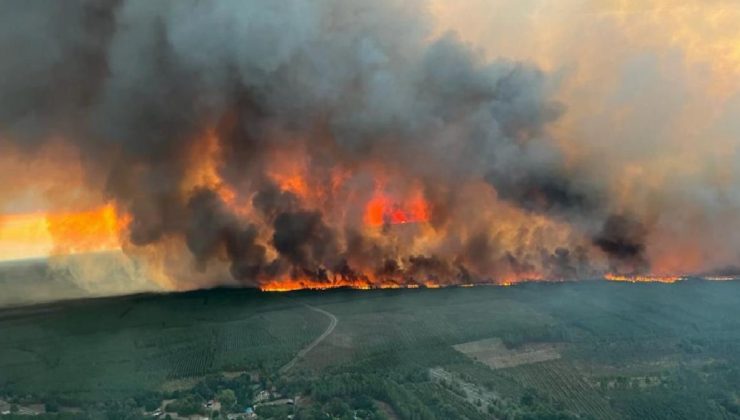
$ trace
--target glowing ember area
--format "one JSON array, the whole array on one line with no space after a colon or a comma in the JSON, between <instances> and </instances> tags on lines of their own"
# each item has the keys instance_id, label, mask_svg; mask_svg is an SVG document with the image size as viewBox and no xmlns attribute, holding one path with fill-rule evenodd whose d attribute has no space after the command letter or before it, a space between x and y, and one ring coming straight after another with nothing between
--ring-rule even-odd
<instances>
[{"instance_id":1,"label":"glowing ember area","mask_svg":"<svg viewBox=\"0 0 740 420\"><path fill-rule=\"evenodd\" d=\"M428 281L419 283L413 282L407 283L388 280L383 281L373 280L354 280L341 279L333 281L320 281L307 278L294 279L292 278L282 278L265 282L260 286L260 290L267 292L286 292L302 290L326 290L344 288L358 290L397 289L435 289L455 287L460 287L464 288L492 286L497 287L508 287L523 282L542 281L541 279L525 278L512 281L482 282L484 283L443 283Z\"/></svg>"},{"instance_id":2,"label":"glowing ember area","mask_svg":"<svg viewBox=\"0 0 740 420\"><path fill-rule=\"evenodd\" d=\"M46 219L44 215L34 214L23 214L19 215L4 215L0 216L0 261L45 257L49 255L53 246L53 243L47 228Z\"/></svg>"},{"instance_id":3,"label":"glowing ember area","mask_svg":"<svg viewBox=\"0 0 740 420\"><path fill-rule=\"evenodd\" d=\"M329 283L317 281L309 279L285 279L283 280L275 280L264 283L260 286L260 290L268 292L284 292L300 290L324 290L340 288L348 288L360 290L367 290L377 287L372 287L366 283L354 282L345 282Z\"/></svg>"},{"instance_id":4,"label":"glowing ember area","mask_svg":"<svg viewBox=\"0 0 740 420\"><path fill-rule=\"evenodd\" d=\"M0 260L11 260L23 258L45 257L51 255L62 255L119 250L121 233L129 222L129 218L118 214L114 205L108 204L95 209L77 212L37 213L0 216Z\"/></svg>"},{"instance_id":5,"label":"glowing ember area","mask_svg":"<svg viewBox=\"0 0 740 420\"><path fill-rule=\"evenodd\" d=\"M46 215L48 230L54 241L56 250L61 253L69 254L120 249L120 233L128 223L128 217L119 217L114 205L108 204L97 209L74 213L50 214Z\"/></svg>"},{"instance_id":6,"label":"glowing ember area","mask_svg":"<svg viewBox=\"0 0 740 420\"><path fill-rule=\"evenodd\" d=\"M429 221L429 207L426 201L421 197L415 197L407 202L403 203L396 202L389 197L381 193L377 193L368 203L365 211L364 220L367 225L376 227L388 224L399 224L425 222Z\"/></svg>"},{"instance_id":7,"label":"glowing ember area","mask_svg":"<svg viewBox=\"0 0 740 420\"><path fill-rule=\"evenodd\" d=\"M243 211L236 202L237 194L229 184L222 179L218 169L219 163L222 158L222 152L217 135L212 130L208 130L205 134L198 139L192 146L190 160L190 169L184 178L181 187L182 189L190 191L196 188L208 188L216 192L223 202L237 212Z\"/></svg>"},{"instance_id":8,"label":"glowing ember area","mask_svg":"<svg viewBox=\"0 0 740 420\"><path fill-rule=\"evenodd\" d=\"M627 275L609 274L604 275L604 280L620 282L645 283L673 283L687 279L683 276L662 276L640 275Z\"/></svg>"},{"instance_id":9,"label":"glowing ember area","mask_svg":"<svg viewBox=\"0 0 740 420\"><path fill-rule=\"evenodd\" d=\"M286 176L281 174L277 174L273 176L276 181L281 189L285 191L288 191L300 197L307 197L309 194L309 188L304 179L299 175Z\"/></svg>"},{"instance_id":10,"label":"glowing ember area","mask_svg":"<svg viewBox=\"0 0 740 420\"><path fill-rule=\"evenodd\" d=\"M278 279L265 282L260 286L260 290L267 292L286 292L302 290L326 290L344 288L358 290L399 289L436 289L454 287L461 287L466 288L480 286L499 286L504 287L513 285L509 282L499 283L474 283L452 284L442 284L433 282L415 283L398 283L390 281L380 281L376 282L343 280L326 282L322 281L313 280L309 278L302 278L300 279Z\"/></svg>"},{"instance_id":11,"label":"glowing ember area","mask_svg":"<svg viewBox=\"0 0 740 420\"><path fill-rule=\"evenodd\" d=\"M276 292L283 292L299 290L324 290L340 288L347 288L359 290L382 289L390 289L405 288L409 286L395 283L387 282L372 283L368 281L358 280L349 280L343 279L335 281L321 281L308 278L301 278L297 279L289 278L283 278L268 281L263 283L260 287L261 291Z\"/></svg>"}]
</instances>

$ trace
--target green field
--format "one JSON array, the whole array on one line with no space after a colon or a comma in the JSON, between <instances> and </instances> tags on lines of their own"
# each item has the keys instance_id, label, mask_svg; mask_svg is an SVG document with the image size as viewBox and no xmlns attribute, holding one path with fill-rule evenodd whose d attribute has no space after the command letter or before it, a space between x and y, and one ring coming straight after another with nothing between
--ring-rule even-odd
<instances>
[{"instance_id":1,"label":"green field","mask_svg":"<svg viewBox=\"0 0 740 420\"><path fill-rule=\"evenodd\" d=\"M273 370L289 360L303 346L322 331L328 322L320 315L281 296L256 294L252 291L211 291L167 296L141 296L95 300L8 310L0 314L0 380L4 386L21 393L61 393L69 397L91 400L128 397L142 390L152 390L179 379L199 377L214 372L249 369Z\"/></svg>"},{"instance_id":2,"label":"green field","mask_svg":"<svg viewBox=\"0 0 740 420\"><path fill-rule=\"evenodd\" d=\"M537 418L740 419L740 282L688 281L676 284L629 284L594 281L581 283L529 284L503 288L495 287L402 290L303 292L273 294L247 290L216 290L167 295L142 295L41 305L0 311L0 396L9 401L54 402L74 410L74 416L136 418L145 399L181 399L206 400L226 388L238 390L236 408L252 407L260 390L301 399L295 406L265 405L258 412L261 418L284 418L289 412L299 418L381 418L420 419ZM331 320L316 307L337 317L336 328L285 372L279 369L326 330ZM477 348L476 357L455 349ZM115 402L129 399L125 409Z\"/></svg>"}]
</instances>

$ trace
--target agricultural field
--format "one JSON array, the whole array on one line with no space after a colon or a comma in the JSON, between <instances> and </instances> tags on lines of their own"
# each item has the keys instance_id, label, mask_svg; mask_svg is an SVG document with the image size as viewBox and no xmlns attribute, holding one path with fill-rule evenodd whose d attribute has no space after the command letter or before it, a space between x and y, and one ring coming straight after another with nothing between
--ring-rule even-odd
<instances>
[{"instance_id":1,"label":"agricultural field","mask_svg":"<svg viewBox=\"0 0 740 420\"><path fill-rule=\"evenodd\" d=\"M491 338L472 342L460 344L452 346L458 351L466 355L472 359L483 363L493 369L497 369L506 368L558 359L561 357L557 344L553 343L542 343L528 344L516 349L512 349L507 347L500 338Z\"/></svg>"},{"instance_id":2,"label":"agricultural field","mask_svg":"<svg viewBox=\"0 0 740 420\"><path fill-rule=\"evenodd\" d=\"M135 418L145 412L143 404L165 407L160 401L170 401L171 407L195 406L233 389L236 399L232 411L255 409L259 418L281 418L444 419L603 419L740 419L740 282L689 281L676 284L625 284L600 281L496 287L360 291L346 290L269 293L240 289L223 289L167 295L141 295L11 308L0 311L0 396L8 401L23 395L29 404L52 400L75 409L78 416ZM112 401L133 400L124 408Z\"/></svg>"},{"instance_id":3,"label":"agricultural field","mask_svg":"<svg viewBox=\"0 0 740 420\"><path fill-rule=\"evenodd\" d=\"M682 418L738 418L740 379L740 283L689 281L677 284L629 284L598 282L555 284L524 284L517 287L383 292L360 300L342 301L341 296L325 296L321 307L339 316L339 327L303 363L327 380L361 372L367 377L376 376L391 386L420 389L412 395L399 394L396 407L429 407L432 415L422 409L409 409L401 418ZM478 410L459 417L461 400ZM426 392L437 396L434 404L424 403ZM415 376L426 370L430 375Z\"/></svg>"}]
</instances>

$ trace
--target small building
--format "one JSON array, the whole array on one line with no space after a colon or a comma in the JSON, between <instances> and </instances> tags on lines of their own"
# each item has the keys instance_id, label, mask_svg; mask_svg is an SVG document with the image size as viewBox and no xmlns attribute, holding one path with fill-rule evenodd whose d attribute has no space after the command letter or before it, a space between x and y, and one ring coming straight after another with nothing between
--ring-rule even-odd
<instances>
[{"instance_id":1,"label":"small building","mask_svg":"<svg viewBox=\"0 0 740 420\"><path fill-rule=\"evenodd\" d=\"M263 390L258 393L254 399L254 402L258 403L261 402L266 401L270 399L270 394L267 390Z\"/></svg>"}]
</instances>

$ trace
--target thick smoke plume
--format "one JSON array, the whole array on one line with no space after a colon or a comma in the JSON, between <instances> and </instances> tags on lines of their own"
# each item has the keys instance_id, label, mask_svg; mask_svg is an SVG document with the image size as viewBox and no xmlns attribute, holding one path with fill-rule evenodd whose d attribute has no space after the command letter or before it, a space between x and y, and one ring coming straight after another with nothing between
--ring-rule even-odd
<instances>
[{"instance_id":1,"label":"thick smoke plume","mask_svg":"<svg viewBox=\"0 0 740 420\"><path fill-rule=\"evenodd\" d=\"M32 155L53 141L68 144L78 150L89 188L100 190L128 220L123 235L124 249L131 257L151 261L175 284L217 284L274 285L295 282L305 285L335 284L439 284L589 277L608 271L649 272L645 241L649 222L624 215L599 179L587 176L591 166L569 161L549 128L568 111L553 96L558 81L531 64L488 58L453 34L433 35L424 2L384 0L374 2L345 0L177 2L116 1L44 2L13 0L0 3L0 44L6 58L0 65L0 139L23 154Z\"/></svg>"}]
</instances>

